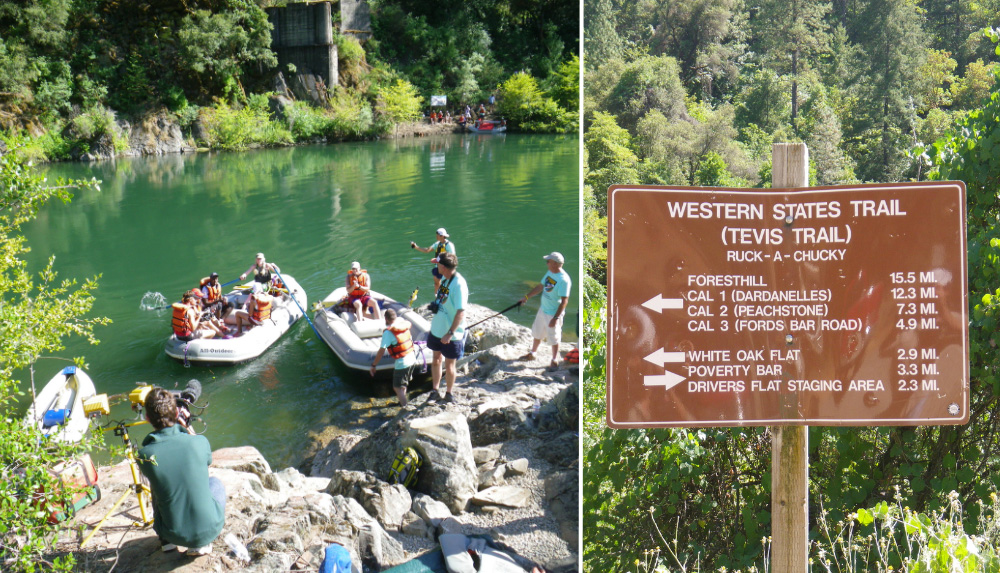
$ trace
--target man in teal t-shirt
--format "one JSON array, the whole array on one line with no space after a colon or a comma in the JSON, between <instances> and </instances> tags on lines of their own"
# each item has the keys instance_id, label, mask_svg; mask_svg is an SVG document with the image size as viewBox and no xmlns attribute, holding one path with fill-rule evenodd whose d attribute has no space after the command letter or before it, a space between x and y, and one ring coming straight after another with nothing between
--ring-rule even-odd
<instances>
[{"instance_id":1,"label":"man in teal t-shirt","mask_svg":"<svg viewBox=\"0 0 1000 573\"><path fill-rule=\"evenodd\" d=\"M140 472L149 479L154 511L154 529L160 538L163 551L173 551L180 545L186 547L189 555L207 555L211 553L212 543L222 531L225 519L225 489L218 478L208 476L208 468L212 460L210 444L204 436L189 434L177 421L176 398L166 390L154 387L145 398L146 417L155 430L144 439L138 457Z\"/></svg>"},{"instance_id":2,"label":"man in teal t-shirt","mask_svg":"<svg viewBox=\"0 0 1000 573\"><path fill-rule=\"evenodd\" d=\"M411 248L418 250L425 253L433 253L434 257L431 261L434 266L432 268L432 274L434 278L435 292L439 289L442 276L437 267L438 258L445 253L450 253L457 256L454 243L450 241L448 232L443 227L437 229L436 234L437 241L426 248L418 246L415 242L411 241Z\"/></svg>"},{"instance_id":3,"label":"man in teal t-shirt","mask_svg":"<svg viewBox=\"0 0 1000 573\"><path fill-rule=\"evenodd\" d=\"M548 370L552 371L558 368L558 353L565 311L567 305L572 283L568 274L563 270L564 258L559 252L553 252L544 257L548 268L539 285L535 287L522 299L522 304L536 294L541 293L542 297L541 304L532 327L533 341L531 351L527 354L521 357L521 360L534 360L536 352L542 340L546 338L552 346L552 357Z\"/></svg>"},{"instance_id":4,"label":"man in teal t-shirt","mask_svg":"<svg viewBox=\"0 0 1000 573\"><path fill-rule=\"evenodd\" d=\"M458 258L453 253L446 253L438 257L438 269L443 277L434 302L438 304L438 309L431 323L431 331L428 336L427 347L433 351L432 376L432 392L428 400L439 400L438 389L442 373L442 360L446 382L446 393L443 399L446 402L455 402L452 392L456 375L456 362L464 353L464 316L468 301L468 287L464 278L457 271Z\"/></svg>"}]
</instances>

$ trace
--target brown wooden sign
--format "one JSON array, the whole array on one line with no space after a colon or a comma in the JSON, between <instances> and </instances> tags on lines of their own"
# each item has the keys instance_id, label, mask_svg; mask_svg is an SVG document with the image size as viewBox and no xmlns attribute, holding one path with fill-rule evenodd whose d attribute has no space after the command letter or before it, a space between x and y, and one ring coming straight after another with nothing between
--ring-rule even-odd
<instances>
[{"instance_id":1,"label":"brown wooden sign","mask_svg":"<svg viewBox=\"0 0 1000 573\"><path fill-rule=\"evenodd\" d=\"M969 414L968 328L965 187L960 181L764 190L719 188L611 187L608 197L609 243L608 369L607 422L610 427L785 425L926 425L967 423Z\"/></svg>"}]
</instances>

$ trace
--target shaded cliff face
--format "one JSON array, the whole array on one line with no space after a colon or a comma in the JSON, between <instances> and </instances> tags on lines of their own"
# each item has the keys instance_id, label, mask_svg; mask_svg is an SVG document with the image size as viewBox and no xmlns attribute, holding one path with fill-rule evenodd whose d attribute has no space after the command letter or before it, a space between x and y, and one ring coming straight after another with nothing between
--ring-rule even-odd
<instances>
[{"instance_id":1,"label":"shaded cliff face","mask_svg":"<svg viewBox=\"0 0 1000 573\"><path fill-rule=\"evenodd\" d=\"M578 571L578 431L579 383L573 367L546 373L547 359L519 362L531 343L530 332L500 316L477 327L481 349L471 352L462 362L455 392L459 403L443 404L426 403L426 394L416 395L405 409L388 399L381 407L382 424L360 433L335 436L318 428L305 468L307 475L292 467L275 472L254 447L216 449L209 474L221 478L227 490L226 525L210 556L190 558L176 552L164 554L153 530L136 527L139 517L128 466L124 463L99 469L102 500L80 511L73 522L88 533L125 493L126 498L84 552L79 550L80 534L67 530L54 546L55 551L74 552L85 571L155 571L287 570L295 566L317 569L325 546L334 540L350 548L355 561L379 570L436 547L440 533L486 534L512 551L528 571L534 563L553 571ZM418 483L410 490L386 482L392 459L399 446L413 446L427 455ZM230 532L248 547L251 563L237 562L222 539ZM489 308L469 308L470 324L495 313Z\"/></svg>"}]
</instances>

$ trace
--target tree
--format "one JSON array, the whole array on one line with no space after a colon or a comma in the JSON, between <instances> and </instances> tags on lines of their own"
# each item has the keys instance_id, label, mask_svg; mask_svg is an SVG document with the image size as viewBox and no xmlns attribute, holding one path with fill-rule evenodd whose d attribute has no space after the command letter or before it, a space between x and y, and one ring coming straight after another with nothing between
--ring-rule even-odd
<instances>
[{"instance_id":1,"label":"tree","mask_svg":"<svg viewBox=\"0 0 1000 573\"><path fill-rule=\"evenodd\" d=\"M15 373L34 364L44 355L62 350L64 338L75 334L96 345L93 327L110 322L102 318L85 318L93 304L97 278L88 279L79 285L73 280L58 281L52 257L36 279L32 277L25 261L20 258L28 249L20 227L34 218L43 203L53 197L69 202L72 188L97 187L97 182L61 181L51 188L30 164L19 158L16 150L0 155L0 295L4 302L0 308L0 464L0 566L5 570L63 569L72 565L72 559L47 563L40 557L49 547L48 538L54 529L46 522L50 510L70 497L53 486L53 479L46 469L57 460L67 459L81 452L87 445L68 445L43 441L34 425L28 425L12 414L18 389ZM28 497L24 492L40 492Z\"/></svg>"},{"instance_id":2,"label":"tree","mask_svg":"<svg viewBox=\"0 0 1000 573\"><path fill-rule=\"evenodd\" d=\"M666 56L646 56L626 65L615 85L601 106L605 110L617 116L620 125L630 131L634 130L639 120L648 112L655 109L671 120L685 115L685 91L680 79L680 70L676 59Z\"/></svg>"},{"instance_id":3,"label":"tree","mask_svg":"<svg viewBox=\"0 0 1000 573\"><path fill-rule=\"evenodd\" d=\"M415 87L406 80L397 80L394 84L380 91L376 105L376 112L392 124L398 127L398 123L415 120L420 117L423 98L419 96Z\"/></svg>"},{"instance_id":4,"label":"tree","mask_svg":"<svg viewBox=\"0 0 1000 573\"><path fill-rule=\"evenodd\" d=\"M639 184L638 165L639 161L632 148L631 135L616 123L614 116L603 112L596 112L590 127L584 137L584 148L588 170L584 182L593 189L595 207L601 216L606 216L607 190L612 184Z\"/></svg>"}]
</instances>

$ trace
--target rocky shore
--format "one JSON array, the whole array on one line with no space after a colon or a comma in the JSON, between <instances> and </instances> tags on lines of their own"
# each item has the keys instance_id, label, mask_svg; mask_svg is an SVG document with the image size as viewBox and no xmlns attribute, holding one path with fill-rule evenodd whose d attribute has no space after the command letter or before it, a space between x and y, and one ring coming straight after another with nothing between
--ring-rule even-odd
<instances>
[{"instance_id":1,"label":"rocky shore","mask_svg":"<svg viewBox=\"0 0 1000 573\"><path fill-rule=\"evenodd\" d=\"M438 550L440 535L456 533L483 537L527 572L537 566L551 572L578 572L579 442L579 378L576 364L548 373L546 358L519 362L531 343L530 331L500 316L473 329L465 358L460 361L455 403L428 402L428 393L413 394L408 406L382 405L384 423L365 435L321 427L313 433L313 446L297 467L274 471L260 453L250 447L215 450L209 474L221 478L227 489L226 524L210 555L196 558L179 553L162 553L152 528L142 528L135 497L130 494L84 550L79 544L132 484L128 464L99 468L100 501L82 510L54 546L56 553L74 553L82 571L262 571L317 570L325 547L334 541L348 548L359 571L381 571ZM391 464L398 451L413 446L424 459L413 489L388 483ZM239 561L223 539L231 533L249 550L250 562ZM469 324L491 315L494 311L473 305L466 318ZM563 354L572 347L563 343Z\"/></svg>"}]
</instances>

